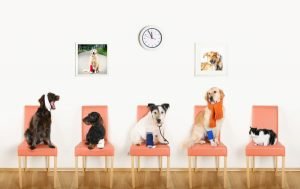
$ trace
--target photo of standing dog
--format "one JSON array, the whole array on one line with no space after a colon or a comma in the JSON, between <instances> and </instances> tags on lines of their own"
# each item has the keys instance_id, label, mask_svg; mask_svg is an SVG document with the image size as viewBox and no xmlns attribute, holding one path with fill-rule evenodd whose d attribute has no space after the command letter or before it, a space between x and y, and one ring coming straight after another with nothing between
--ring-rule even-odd
<instances>
[{"instance_id":1,"label":"photo of standing dog","mask_svg":"<svg viewBox=\"0 0 300 189\"><path fill-rule=\"evenodd\" d=\"M220 130L222 126L224 118L224 113L223 100L225 95L224 94L223 90L220 89L216 87L213 87L206 92L205 99L207 102L207 106L204 111L199 112L196 118L194 125L192 129L191 135L184 144L184 147L189 147L197 143L204 144L208 140L212 146L215 146L219 144L219 140Z\"/></svg>"},{"instance_id":2,"label":"photo of standing dog","mask_svg":"<svg viewBox=\"0 0 300 189\"><path fill-rule=\"evenodd\" d=\"M98 112L90 112L82 121L87 125L91 125L91 127L88 132L86 136L86 145L88 145L88 149L94 149L96 145L99 149L103 149L105 144L104 138L105 136L105 129L103 125L103 120L101 116Z\"/></svg>"},{"instance_id":3,"label":"photo of standing dog","mask_svg":"<svg viewBox=\"0 0 300 189\"><path fill-rule=\"evenodd\" d=\"M29 128L25 131L24 135L27 143L30 147L31 150L35 149L37 144L43 143L47 145L51 148L55 148L55 147L52 143L50 138L51 134L51 110L55 110L56 109L55 102L59 100L60 98L59 96L53 93L50 92L46 94L41 96L39 100L40 105L37 111L33 116L31 119Z\"/></svg>"},{"instance_id":4,"label":"photo of standing dog","mask_svg":"<svg viewBox=\"0 0 300 189\"><path fill-rule=\"evenodd\" d=\"M156 105L152 103L148 104L149 111L147 114L136 123L131 131L131 143L135 145L140 145L146 141L147 137L147 133L152 133L153 137L153 143L156 144L160 143L161 144L168 144L168 142L165 137L164 135L165 125L165 118L167 111L170 107L169 104L165 103L160 105Z\"/></svg>"}]
</instances>

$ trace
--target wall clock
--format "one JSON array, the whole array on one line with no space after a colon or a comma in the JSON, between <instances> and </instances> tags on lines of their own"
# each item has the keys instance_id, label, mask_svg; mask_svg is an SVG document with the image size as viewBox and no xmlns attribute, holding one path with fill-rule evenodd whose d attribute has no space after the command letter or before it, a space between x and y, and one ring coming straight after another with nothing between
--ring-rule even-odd
<instances>
[{"instance_id":1,"label":"wall clock","mask_svg":"<svg viewBox=\"0 0 300 189\"><path fill-rule=\"evenodd\" d=\"M161 30L157 27L153 26L146 26L140 31L139 36L139 42L142 47L146 49L155 49L161 45L162 39L162 34Z\"/></svg>"}]
</instances>

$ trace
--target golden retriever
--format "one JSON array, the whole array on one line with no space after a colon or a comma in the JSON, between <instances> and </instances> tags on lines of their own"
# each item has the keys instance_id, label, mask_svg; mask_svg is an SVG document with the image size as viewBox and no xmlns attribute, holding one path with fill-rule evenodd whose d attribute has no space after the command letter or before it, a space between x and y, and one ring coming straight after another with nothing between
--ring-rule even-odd
<instances>
[{"instance_id":1,"label":"golden retriever","mask_svg":"<svg viewBox=\"0 0 300 189\"><path fill-rule=\"evenodd\" d=\"M201 71L221 71L223 70L223 66L222 57L219 53L214 51L212 51L205 53L203 56L203 58L207 57L207 62L202 62L201 65Z\"/></svg>"},{"instance_id":2,"label":"golden retriever","mask_svg":"<svg viewBox=\"0 0 300 189\"><path fill-rule=\"evenodd\" d=\"M91 51L90 60L90 65L91 67L90 72L94 73L98 73L100 70L99 66L100 67L97 56L97 51L98 50L94 49Z\"/></svg>"},{"instance_id":3,"label":"golden retriever","mask_svg":"<svg viewBox=\"0 0 300 189\"><path fill-rule=\"evenodd\" d=\"M184 147L189 147L196 143L198 143L202 144L206 143L207 136L209 131L212 131L213 135L213 139L208 141L210 142L212 146L215 146L219 144L219 139L220 131L224 118L224 109L223 104L224 92L220 89L216 87L213 87L206 92L205 98L208 104L204 111L199 112L196 117L194 125L192 129L191 135L184 144ZM222 112L217 112L220 111Z\"/></svg>"}]
</instances>

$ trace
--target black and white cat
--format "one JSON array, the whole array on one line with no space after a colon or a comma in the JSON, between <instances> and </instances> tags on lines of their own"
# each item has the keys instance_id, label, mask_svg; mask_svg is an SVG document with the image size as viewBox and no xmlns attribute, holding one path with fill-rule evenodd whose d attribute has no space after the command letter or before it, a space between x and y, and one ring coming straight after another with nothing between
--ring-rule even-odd
<instances>
[{"instance_id":1,"label":"black and white cat","mask_svg":"<svg viewBox=\"0 0 300 189\"><path fill-rule=\"evenodd\" d=\"M272 145L276 144L277 140L277 136L275 132L273 130L265 129L259 129L250 127L249 135L250 135L254 143L257 145L263 146Z\"/></svg>"}]
</instances>

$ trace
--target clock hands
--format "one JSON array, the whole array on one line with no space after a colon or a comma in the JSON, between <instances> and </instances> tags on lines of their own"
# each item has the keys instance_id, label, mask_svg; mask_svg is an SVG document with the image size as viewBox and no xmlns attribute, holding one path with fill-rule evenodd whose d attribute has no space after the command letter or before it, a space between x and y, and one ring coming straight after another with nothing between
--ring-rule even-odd
<instances>
[{"instance_id":1,"label":"clock hands","mask_svg":"<svg viewBox=\"0 0 300 189\"><path fill-rule=\"evenodd\" d=\"M150 33L149 29L148 32L150 35L151 39L153 39L153 35L151 31Z\"/></svg>"}]
</instances>

